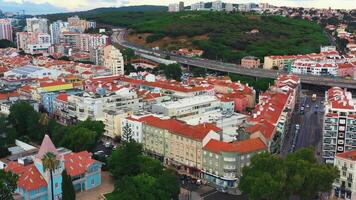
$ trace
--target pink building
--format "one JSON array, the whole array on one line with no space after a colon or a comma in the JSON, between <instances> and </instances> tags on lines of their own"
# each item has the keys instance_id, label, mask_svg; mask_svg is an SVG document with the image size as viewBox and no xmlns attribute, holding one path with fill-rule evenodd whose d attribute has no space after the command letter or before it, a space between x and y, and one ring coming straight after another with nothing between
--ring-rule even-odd
<instances>
[{"instance_id":1,"label":"pink building","mask_svg":"<svg viewBox=\"0 0 356 200\"><path fill-rule=\"evenodd\" d=\"M338 76L343 77L349 77L353 79L356 79L356 62L351 62L353 63L338 64Z\"/></svg>"},{"instance_id":2,"label":"pink building","mask_svg":"<svg viewBox=\"0 0 356 200\"><path fill-rule=\"evenodd\" d=\"M250 68L258 68L260 65L260 59L256 58L258 57L251 56L247 56L247 57L242 58L241 62L241 66L243 67Z\"/></svg>"},{"instance_id":3,"label":"pink building","mask_svg":"<svg viewBox=\"0 0 356 200\"><path fill-rule=\"evenodd\" d=\"M13 33L11 23L11 21L7 19L0 19L0 40L3 39L4 39L8 40L13 41Z\"/></svg>"}]
</instances>

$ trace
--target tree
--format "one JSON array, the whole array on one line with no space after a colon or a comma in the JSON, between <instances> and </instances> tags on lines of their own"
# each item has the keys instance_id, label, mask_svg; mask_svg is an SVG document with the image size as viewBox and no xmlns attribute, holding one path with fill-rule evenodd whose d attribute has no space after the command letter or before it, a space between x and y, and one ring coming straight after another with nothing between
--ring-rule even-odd
<instances>
[{"instance_id":1,"label":"tree","mask_svg":"<svg viewBox=\"0 0 356 200\"><path fill-rule=\"evenodd\" d=\"M140 171L140 160L139 156L141 155L142 151L142 147L141 145L137 143L132 141L132 142L125 143L112 153L108 160L108 165L111 172L115 178L115 179L120 180L125 176L133 176L137 175Z\"/></svg>"},{"instance_id":2,"label":"tree","mask_svg":"<svg viewBox=\"0 0 356 200\"><path fill-rule=\"evenodd\" d=\"M50 174L51 186L51 195L52 199L54 199L54 195L53 178L53 172L57 167L59 165L59 161L57 159L55 154L51 152L47 152L43 157L42 159L42 163L45 170L49 170Z\"/></svg>"},{"instance_id":3,"label":"tree","mask_svg":"<svg viewBox=\"0 0 356 200\"><path fill-rule=\"evenodd\" d=\"M182 70L180 64L172 64L168 65L160 65L160 68L163 69L165 75L167 79L173 79L179 81L180 81L182 74Z\"/></svg>"},{"instance_id":4,"label":"tree","mask_svg":"<svg viewBox=\"0 0 356 200\"><path fill-rule=\"evenodd\" d=\"M69 128L68 132L64 137L62 144L63 145L68 148L73 150L74 152L78 152L86 150L90 150L95 146L96 142L96 133L90 129L78 126L74 126L70 128Z\"/></svg>"},{"instance_id":5,"label":"tree","mask_svg":"<svg viewBox=\"0 0 356 200\"><path fill-rule=\"evenodd\" d=\"M123 128L122 137L122 141L129 142L134 139L132 137L133 133L132 135L132 130L128 123L127 122Z\"/></svg>"},{"instance_id":6,"label":"tree","mask_svg":"<svg viewBox=\"0 0 356 200\"><path fill-rule=\"evenodd\" d=\"M204 77L206 76L206 72L204 68L202 68L196 67L192 69L193 76L196 77Z\"/></svg>"},{"instance_id":7,"label":"tree","mask_svg":"<svg viewBox=\"0 0 356 200\"><path fill-rule=\"evenodd\" d=\"M0 170L0 199L2 200L4 199L8 200L13 199L12 193L13 194L17 187L17 182L18 176L14 174L11 172L7 172L3 170Z\"/></svg>"},{"instance_id":8,"label":"tree","mask_svg":"<svg viewBox=\"0 0 356 200\"><path fill-rule=\"evenodd\" d=\"M14 47L12 48L16 47L14 43L11 41L5 39L1 39L0 42L0 50L1 48L5 48Z\"/></svg>"},{"instance_id":9,"label":"tree","mask_svg":"<svg viewBox=\"0 0 356 200\"><path fill-rule=\"evenodd\" d=\"M0 158L2 158L7 156L11 154L8 150L9 149L4 146L0 146Z\"/></svg>"},{"instance_id":10,"label":"tree","mask_svg":"<svg viewBox=\"0 0 356 200\"><path fill-rule=\"evenodd\" d=\"M27 120L28 117L37 114L31 105L27 103L23 102L20 102L15 104L10 107L10 113L8 117L9 122L16 130L19 135L27 135L27 129L28 125Z\"/></svg>"},{"instance_id":11,"label":"tree","mask_svg":"<svg viewBox=\"0 0 356 200\"><path fill-rule=\"evenodd\" d=\"M338 170L331 165L322 164L318 163L314 156L314 150L309 148L310 149L301 149L293 153L287 155L284 159L280 157L266 153L258 154L251 158L251 165L243 168L242 175L240 182L239 187L243 192L248 193L250 199L255 200L282 200L287 199L292 195L296 195L304 199L311 199L319 192L327 192L331 190L332 183L338 175Z\"/></svg>"},{"instance_id":12,"label":"tree","mask_svg":"<svg viewBox=\"0 0 356 200\"><path fill-rule=\"evenodd\" d=\"M95 142L97 142L101 137L105 130L104 129L105 126L102 121L97 121L89 119L85 119L87 120L78 123L77 126L78 127L82 127L90 130L95 132Z\"/></svg>"},{"instance_id":13,"label":"tree","mask_svg":"<svg viewBox=\"0 0 356 200\"><path fill-rule=\"evenodd\" d=\"M74 187L72 181L71 176L67 174L66 170L63 170L62 175L62 200L75 200L76 198Z\"/></svg>"}]
</instances>

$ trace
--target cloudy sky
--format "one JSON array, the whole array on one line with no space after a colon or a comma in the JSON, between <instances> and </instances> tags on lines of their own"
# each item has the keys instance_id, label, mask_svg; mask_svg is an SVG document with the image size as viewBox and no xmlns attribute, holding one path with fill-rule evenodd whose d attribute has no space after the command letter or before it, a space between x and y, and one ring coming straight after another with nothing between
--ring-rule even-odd
<instances>
[{"instance_id":1,"label":"cloudy sky","mask_svg":"<svg viewBox=\"0 0 356 200\"><path fill-rule=\"evenodd\" d=\"M180 0L0 0L0 9L4 11L19 12L17 11L26 10L27 13L35 14L48 13L68 11L73 11L86 10L99 7L114 7L136 5L167 5L170 3L174 3ZM311 7L326 8L330 7L335 8L339 8L356 9L356 0L226 0L223 2L238 3L244 3L253 2L257 3L262 2L266 2L274 5L278 5ZM188 5L202 0L183 0L187 6Z\"/></svg>"}]
</instances>

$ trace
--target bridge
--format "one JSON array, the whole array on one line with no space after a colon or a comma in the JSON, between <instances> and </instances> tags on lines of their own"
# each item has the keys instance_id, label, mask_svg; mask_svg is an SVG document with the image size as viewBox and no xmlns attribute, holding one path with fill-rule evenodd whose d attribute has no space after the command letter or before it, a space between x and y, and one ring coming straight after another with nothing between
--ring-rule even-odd
<instances>
[{"instance_id":1,"label":"bridge","mask_svg":"<svg viewBox=\"0 0 356 200\"><path fill-rule=\"evenodd\" d=\"M283 71L271 70L257 68L251 69L242 67L236 64L228 63L205 59L190 58L182 56L174 55L163 52L156 52L144 48L135 44L125 41L124 37L125 31L121 30L120 32L114 32L112 36L112 40L120 45L134 50L140 54L146 54L152 57L163 58L168 55L170 56L170 60L175 61L182 64L190 66L199 67L203 68L217 71L237 74L265 78L276 78L279 74L288 73ZM351 89L356 90L356 80L347 79L339 78L335 77L335 78L328 77L299 74L298 75L302 83L320 86L335 87L347 88Z\"/></svg>"}]
</instances>

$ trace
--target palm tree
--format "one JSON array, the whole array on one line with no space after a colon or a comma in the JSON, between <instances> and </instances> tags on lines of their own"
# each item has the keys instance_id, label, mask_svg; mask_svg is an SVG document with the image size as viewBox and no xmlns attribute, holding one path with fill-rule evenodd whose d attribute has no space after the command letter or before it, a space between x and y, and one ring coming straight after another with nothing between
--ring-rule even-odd
<instances>
[{"instance_id":1,"label":"palm tree","mask_svg":"<svg viewBox=\"0 0 356 200\"><path fill-rule=\"evenodd\" d=\"M41 124L44 128L44 130L45 134L49 134L50 137L51 135L47 132L49 132L48 130L49 118L47 114L48 113L44 113L42 114L41 114L38 121L40 125Z\"/></svg>"},{"instance_id":2,"label":"palm tree","mask_svg":"<svg viewBox=\"0 0 356 200\"><path fill-rule=\"evenodd\" d=\"M57 167L59 165L59 161L57 159L55 154L51 152L47 152L44 156L43 155L42 162L44 169L45 170L49 170L50 174L51 184L51 192L52 200L54 200L53 180L53 172Z\"/></svg>"}]
</instances>

